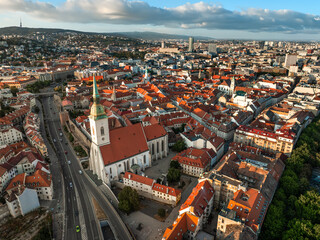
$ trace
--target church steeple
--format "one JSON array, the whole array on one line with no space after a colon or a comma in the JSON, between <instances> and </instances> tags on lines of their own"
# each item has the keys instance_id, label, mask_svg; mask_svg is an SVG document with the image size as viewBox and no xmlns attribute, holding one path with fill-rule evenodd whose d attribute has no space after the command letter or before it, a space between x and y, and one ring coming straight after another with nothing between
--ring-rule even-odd
<instances>
[{"instance_id":1,"label":"church steeple","mask_svg":"<svg viewBox=\"0 0 320 240\"><path fill-rule=\"evenodd\" d=\"M100 103L100 96L98 90L97 84L96 81L95 76L93 76L93 104L91 108L90 115L93 118L97 119L106 118L107 116L105 113L103 106Z\"/></svg>"},{"instance_id":2,"label":"church steeple","mask_svg":"<svg viewBox=\"0 0 320 240\"><path fill-rule=\"evenodd\" d=\"M102 146L110 143L109 128L108 122L108 118L104 110L104 108L100 103L100 97L96 81L95 76L93 76L93 105L92 105L89 118L90 120L91 136L93 145L98 146Z\"/></svg>"}]
</instances>

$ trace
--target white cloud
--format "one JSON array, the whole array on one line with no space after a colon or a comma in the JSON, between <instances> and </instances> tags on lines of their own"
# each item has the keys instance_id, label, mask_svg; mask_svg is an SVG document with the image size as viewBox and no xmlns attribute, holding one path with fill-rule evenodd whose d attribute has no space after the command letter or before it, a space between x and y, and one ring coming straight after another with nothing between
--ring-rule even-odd
<instances>
[{"instance_id":1,"label":"white cloud","mask_svg":"<svg viewBox=\"0 0 320 240\"><path fill-rule=\"evenodd\" d=\"M141 1L115 0L67 0L64 4L57 6L50 3L46 3L30 0L11 0L9 1L0 1L0 12L23 12L29 15L40 19L60 22L79 23L98 23L121 24L148 24L176 28L216 29L258 31L295 33L300 32L312 32L312 30L320 30L320 25L319 16L297 12L285 9L281 10L258 9L250 8L246 10L238 11L231 11L226 9L219 5L215 5L202 2L192 4L188 3L174 8L160 8L151 6L145 2Z\"/></svg>"}]
</instances>

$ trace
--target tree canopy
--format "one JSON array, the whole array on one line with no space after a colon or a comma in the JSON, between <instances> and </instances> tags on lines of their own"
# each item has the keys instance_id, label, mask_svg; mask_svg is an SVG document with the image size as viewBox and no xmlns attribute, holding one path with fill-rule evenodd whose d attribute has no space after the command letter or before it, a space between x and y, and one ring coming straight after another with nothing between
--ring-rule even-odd
<instances>
[{"instance_id":1,"label":"tree canopy","mask_svg":"<svg viewBox=\"0 0 320 240\"><path fill-rule=\"evenodd\" d=\"M121 191L118 196L119 202L118 206L120 210L125 211L123 212L129 213L131 212L139 209L140 199L139 201L139 196L136 190L128 186L125 186Z\"/></svg>"},{"instance_id":2,"label":"tree canopy","mask_svg":"<svg viewBox=\"0 0 320 240\"><path fill-rule=\"evenodd\" d=\"M312 173L312 169L320 166L320 116L318 116L302 133L296 146L291 155L286 161L286 168L280 180L279 186L272 202L268 209L259 239L264 240L280 239L287 240L309 239L311 240L320 239L320 194L310 187L310 180Z\"/></svg>"}]
</instances>

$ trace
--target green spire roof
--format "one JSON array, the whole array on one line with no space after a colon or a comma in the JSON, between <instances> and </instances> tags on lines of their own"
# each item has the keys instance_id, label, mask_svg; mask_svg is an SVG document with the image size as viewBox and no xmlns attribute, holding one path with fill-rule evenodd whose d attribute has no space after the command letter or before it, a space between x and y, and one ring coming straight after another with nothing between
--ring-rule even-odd
<instances>
[{"instance_id":1,"label":"green spire roof","mask_svg":"<svg viewBox=\"0 0 320 240\"><path fill-rule=\"evenodd\" d=\"M100 98L96 81L95 76L93 76L93 104L91 108L90 114L94 119L98 119L107 118L107 116L105 113L104 108L100 103Z\"/></svg>"},{"instance_id":2,"label":"green spire roof","mask_svg":"<svg viewBox=\"0 0 320 240\"><path fill-rule=\"evenodd\" d=\"M93 77L93 97L94 103L99 104L100 102L100 98L97 85L95 77L95 74Z\"/></svg>"}]
</instances>

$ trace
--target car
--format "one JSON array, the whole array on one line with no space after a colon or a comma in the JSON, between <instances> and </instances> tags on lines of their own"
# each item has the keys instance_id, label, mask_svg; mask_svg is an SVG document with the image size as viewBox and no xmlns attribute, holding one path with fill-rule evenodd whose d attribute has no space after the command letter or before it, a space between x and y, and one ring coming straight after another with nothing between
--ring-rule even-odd
<instances>
[{"instance_id":1,"label":"car","mask_svg":"<svg viewBox=\"0 0 320 240\"><path fill-rule=\"evenodd\" d=\"M61 130L61 128L58 128L58 130Z\"/></svg>"},{"instance_id":2,"label":"car","mask_svg":"<svg viewBox=\"0 0 320 240\"><path fill-rule=\"evenodd\" d=\"M76 228L76 232L80 232L80 228L77 224Z\"/></svg>"},{"instance_id":3,"label":"car","mask_svg":"<svg viewBox=\"0 0 320 240\"><path fill-rule=\"evenodd\" d=\"M79 174L82 174L82 172L83 171L79 170Z\"/></svg>"},{"instance_id":4,"label":"car","mask_svg":"<svg viewBox=\"0 0 320 240\"><path fill-rule=\"evenodd\" d=\"M71 162L72 161L67 161L70 166Z\"/></svg>"},{"instance_id":5,"label":"car","mask_svg":"<svg viewBox=\"0 0 320 240\"><path fill-rule=\"evenodd\" d=\"M72 189L73 185L71 181L70 184L69 184Z\"/></svg>"},{"instance_id":6,"label":"car","mask_svg":"<svg viewBox=\"0 0 320 240\"><path fill-rule=\"evenodd\" d=\"M60 139L61 142L64 140Z\"/></svg>"},{"instance_id":7,"label":"car","mask_svg":"<svg viewBox=\"0 0 320 240\"><path fill-rule=\"evenodd\" d=\"M54 142L56 142L56 139L53 139Z\"/></svg>"},{"instance_id":8,"label":"car","mask_svg":"<svg viewBox=\"0 0 320 240\"><path fill-rule=\"evenodd\" d=\"M66 154L69 152L65 151L65 155Z\"/></svg>"},{"instance_id":9,"label":"car","mask_svg":"<svg viewBox=\"0 0 320 240\"><path fill-rule=\"evenodd\" d=\"M65 145L68 145L67 141L66 143L65 141Z\"/></svg>"}]
</instances>

